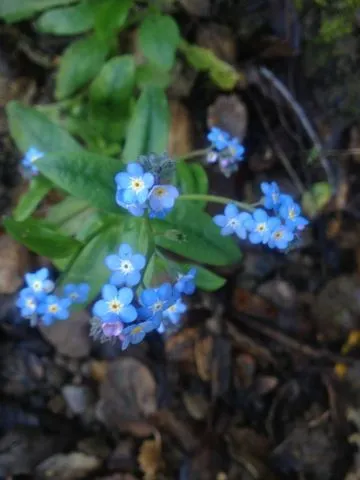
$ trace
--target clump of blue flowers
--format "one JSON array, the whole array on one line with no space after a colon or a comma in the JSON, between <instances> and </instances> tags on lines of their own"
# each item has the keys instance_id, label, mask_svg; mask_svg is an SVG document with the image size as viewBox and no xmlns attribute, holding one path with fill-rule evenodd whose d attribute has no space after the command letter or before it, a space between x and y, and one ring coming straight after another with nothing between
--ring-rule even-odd
<instances>
[{"instance_id":1,"label":"clump of blue flowers","mask_svg":"<svg viewBox=\"0 0 360 480\"><path fill-rule=\"evenodd\" d=\"M223 173L225 177L229 177L238 170L239 163L243 161L243 157L245 149L244 148L236 137L232 137L226 132L217 127L212 127L207 136L208 139L211 143L211 149L207 156L207 161L209 164L213 164L217 163L221 172Z\"/></svg>"},{"instance_id":2,"label":"clump of blue flowers","mask_svg":"<svg viewBox=\"0 0 360 480\"><path fill-rule=\"evenodd\" d=\"M22 167L23 171L25 177L30 177L38 175L39 171L37 167L36 166L36 160L37 160L43 156L44 156L44 153L34 147L31 147L26 153L21 162Z\"/></svg>"},{"instance_id":3,"label":"clump of blue flowers","mask_svg":"<svg viewBox=\"0 0 360 480\"><path fill-rule=\"evenodd\" d=\"M140 162L129 163L125 172L120 172L115 176L115 180L117 188L116 195L116 201L118 205L125 209L134 216L142 216L147 209L150 218L164 218L172 209L179 194L177 189L174 185L163 183L169 180L169 165L172 170L172 161L165 156L159 156L151 155L148 157L139 157Z\"/></svg>"},{"instance_id":4,"label":"clump of blue flowers","mask_svg":"<svg viewBox=\"0 0 360 480\"><path fill-rule=\"evenodd\" d=\"M186 305L183 301L181 294L189 295L195 292L195 283L196 269L192 268L187 273L178 275L174 284L166 282L155 288L140 289L138 294L135 289L141 281L141 271L145 268L146 259L144 255L134 252L129 244L121 244L117 254L111 254L105 258L105 264L111 271L109 282L103 286L101 299L96 302L93 307L93 316L90 334L102 341L120 339L122 343L122 350L126 349L131 344L136 344L141 342L149 332L156 330L162 333L171 325L178 323L182 315L186 310Z\"/></svg>"},{"instance_id":5,"label":"clump of blue flowers","mask_svg":"<svg viewBox=\"0 0 360 480\"><path fill-rule=\"evenodd\" d=\"M265 209L261 208L254 209L253 213L243 212L239 212L238 208L232 204L227 205L223 215L216 215L213 219L216 225L221 228L221 234L225 236L233 234L237 235L241 239L247 239L253 244L264 244L271 248L276 248L280 250L285 250L298 238L300 233L308 224L308 220L301 215L301 208L293 199L290 195L282 194L276 182L267 183L263 182L261 185L261 190L264 195L262 202Z\"/></svg>"},{"instance_id":6,"label":"clump of blue flowers","mask_svg":"<svg viewBox=\"0 0 360 480\"><path fill-rule=\"evenodd\" d=\"M26 286L20 291L15 305L20 309L21 316L30 320L31 325L50 325L58 320L66 320L69 316L69 308L74 303L82 303L86 301L89 293L89 287L86 283L78 284L69 284L64 286L64 295L60 297L54 294L55 283L49 279L49 272L47 268L43 268L33 273L26 273L25 278Z\"/></svg>"}]
</instances>

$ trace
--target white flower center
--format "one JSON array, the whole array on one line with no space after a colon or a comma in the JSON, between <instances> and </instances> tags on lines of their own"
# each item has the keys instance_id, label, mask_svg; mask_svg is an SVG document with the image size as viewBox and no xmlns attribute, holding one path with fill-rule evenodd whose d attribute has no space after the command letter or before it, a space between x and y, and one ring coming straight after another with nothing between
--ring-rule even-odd
<instances>
[{"instance_id":1,"label":"white flower center","mask_svg":"<svg viewBox=\"0 0 360 480\"><path fill-rule=\"evenodd\" d=\"M176 304L174 304L170 306L167 310L168 311L171 313L176 313L177 309L177 308Z\"/></svg>"},{"instance_id":2,"label":"white flower center","mask_svg":"<svg viewBox=\"0 0 360 480\"><path fill-rule=\"evenodd\" d=\"M154 314L155 313L161 311L165 302L159 300L153 304L151 308Z\"/></svg>"},{"instance_id":3,"label":"white flower center","mask_svg":"<svg viewBox=\"0 0 360 480\"><path fill-rule=\"evenodd\" d=\"M279 198L279 194L275 192L273 192L271 196L273 201L273 203L277 203Z\"/></svg>"},{"instance_id":4,"label":"white flower center","mask_svg":"<svg viewBox=\"0 0 360 480\"><path fill-rule=\"evenodd\" d=\"M33 290L38 292L42 290L42 282L37 280L33 282L32 286Z\"/></svg>"},{"instance_id":5,"label":"white flower center","mask_svg":"<svg viewBox=\"0 0 360 480\"><path fill-rule=\"evenodd\" d=\"M113 298L113 299L107 302L109 312L119 314L123 308L124 306L124 305L120 303L120 302L117 298Z\"/></svg>"},{"instance_id":6,"label":"white flower center","mask_svg":"<svg viewBox=\"0 0 360 480\"><path fill-rule=\"evenodd\" d=\"M36 154L38 155L34 154L36 155L32 155L30 159L30 163L33 163L40 158L41 158L42 155Z\"/></svg>"},{"instance_id":7,"label":"white flower center","mask_svg":"<svg viewBox=\"0 0 360 480\"><path fill-rule=\"evenodd\" d=\"M161 197L165 196L167 192L166 193L166 189L162 187L159 187L154 190L154 195L161 198Z\"/></svg>"},{"instance_id":8,"label":"white flower center","mask_svg":"<svg viewBox=\"0 0 360 480\"><path fill-rule=\"evenodd\" d=\"M284 235L284 232L282 230L278 230L273 233L273 237L277 240L281 239Z\"/></svg>"},{"instance_id":9,"label":"white flower center","mask_svg":"<svg viewBox=\"0 0 360 480\"><path fill-rule=\"evenodd\" d=\"M266 223L259 223L256 227L256 231L260 233L264 233L267 229Z\"/></svg>"},{"instance_id":10,"label":"white flower center","mask_svg":"<svg viewBox=\"0 0 360 480\"><path fill-rule=\"evenodd\" d=\"M119 269L122 273L127 274L131 273L134 269L133 265L132 264L129 260L121 260Z\"/></svg>"},{"instance_id":11,"label":"white flower center","mask_svg":"<svg viewBox=\"0 0 360 480\"><path fill-rule=\"evenodd\" d=\"M288 212L289 219L294 220L296 216L296 214L294 208L290 208Z\"/></svg>"},{"instance_id":12,"label":"white flower center","mask_svg":"<svg viewBox=\"0 0 360 480\"><path fill-rule=\"evenodd\" d=\"M132 177L131 180L131 189L135 191L137 193L143 190L145 186L144 182L141 177Z\"/></svg>"},{"instance_id":13,"label":"white flower center","mask_svg":"<svg viewBox=\"0 0 360 480\"><path fill-rule=\"evenodd\" d=\"M57 313L59 309L59 306L56 304L50 304L48 307L48 311L51 313Z\"/></svg>"},{"instance_id":14,"label":"white flower center","mask_svg":"<svg viewBox=\"0 0 360 480\"><path fill-rule=\"evenodd\" d=\"M73 300L75 300L80 296L75 292L74 292L70 294L70 298Z\"/></svg>"},{"instance_id":15,"label":"white flower center","mask_svg":"<svg viewBox=\"0 0 360 480\"><path fill-rule=\"evenodd\" d=\"M234 228L238 227L239 223L239 221L235 218L231 218L228 222L227 226L231 226L230 227Z\"/></svg>"},{"instance_id":16,"label":"white flower center","mask_svg":"<svg viewBox=\"0 0 360 480\"><path fill-rule=\"evenodd\" d=\"M31 309L34 309L36 306L34 301L32 301L34 300L30 298L26 300L26 306Z\"/></svg>"}]
</instances>

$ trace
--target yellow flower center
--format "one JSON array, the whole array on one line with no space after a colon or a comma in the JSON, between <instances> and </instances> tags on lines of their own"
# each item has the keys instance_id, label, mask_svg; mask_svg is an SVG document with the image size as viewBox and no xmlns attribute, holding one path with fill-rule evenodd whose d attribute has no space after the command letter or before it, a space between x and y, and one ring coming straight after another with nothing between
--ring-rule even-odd
<instances>
[{"instance_id":1,"label":"yellow flower center","mask_svg":"<svg viewBox=\"0 0 360 480\"><path fill-rule=\"evenodd\" d=\"M132 179L131 177L131 187L135 192L139 192L143 189L145 185L143 180L140 178L133 177Z\"/></svg>"},{"instance_id":2,"label":"yellow flower center","mask_svg":"<svg viewBox=\"0 0 360 480\"><path fill-rule=\"evenodd\" d=\"M33 309L31 308L35 308L35 304L33 300L34 299L27 299L26 304L27 307Z\"/></svg>"},{"instance_id":3,"label":"yellow flower center","mask_svg":"<svg viewBox=\"0 0 360 480\"><path fill-rule=\"evenodd\" d=\"M76 293L74 292L70 294L70 298L74 300L78 298L79 295Z\"/></svg>"},{"instance_id":4,"label":"yellow flower center","mask_svg":"<svg viewBox=\"0 0 360 480\"><path fill-rule=\"evenodd\" d=\"M165 302L159 301L155 302L152 306L152 309L154 313L159 311L162 310L164 303Z\"/></svg>"},{"instance_id":5,"label":"yellow flower center","mask_svg":"<svg viewBox=\"0 0 360 480\"><path fill-rule=\"evenodd\" d=\"M277 231L273 233L273 237L278 240L279 239L280 239L284 236L284 232L280 230Z\"/></svg>"},{"instance_id":6,"label":"yellow flower center","mask_svg":"<svg viewBox=\"0 0 360 480\"><path fill-rule=\"evenodd\" d=\"M176 311L176 305L174 304L167 309L167 310L172 313L175 313Z\"/></svg>"},{"instance_id":7,"label":"yellow flower center","mask_svg":"<svg viewBox=\"0 0 360 480\"><path fill-rule=\"evenodd\" d=\"M158 197L162 197L166 195L166 189L162 188L163 187L159 187L155 189L154 194Z\"/></svg>"},{"instance_id":8,"label":"yellow flower center","mask_svg":"<svg viewBox=\"0 0 360 480\"><path fill-rule=\"evenodd\" d=\"M294 220L296 216L295 210L292 208L290 208L288 214L289 218L292 220Z\"/></svg>"},{"instance_id":9,"label":"yellow flower center","mask_svg":"<svg viewBox=\"0 0 360 480\"><path fill-rule=\"evenodd\" d=\"M131 330L132 335L133 334L141 333L142 332L142 328L141 326L137 326L135 327Z\"/></svg>"},{"instance_id":10,"label":"yellow flower center","mask_svg":"<svg viewBox=\"0 0 360 480\"><path fill-rule=\"evenodd\" d=\"M265 232L267 229L266 224L264 223L259 223L256 228L257 231L261 233Z\"/></svg>"},{"instance_id":11,"label":"yellow flower center","mask_svg":"<svg viewBox=\"0 0 360 480\"><path fill-rule=\"evenodd\" d=\"M120 303L121 302L117 299L113 299L108 302L108 308L110 312L118 314L119 313L120 313L124 305Z\"/></svg>"},{"instance_id":12,"label":"yellow flower center","mask_svg":"<svg viewBox=\"0 0 360 480\"><path fill-rule=\"evenodd\" d=\"M57 313L59 309L59 306L56 304L50 304L48 308L48 311L51 313Z\"/></svg>"}]
</instances>

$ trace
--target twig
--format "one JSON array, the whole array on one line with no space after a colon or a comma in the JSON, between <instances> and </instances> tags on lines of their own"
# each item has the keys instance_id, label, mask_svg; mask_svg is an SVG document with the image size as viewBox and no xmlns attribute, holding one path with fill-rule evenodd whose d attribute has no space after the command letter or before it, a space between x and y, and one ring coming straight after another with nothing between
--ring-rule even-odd
<instances>
[{"instance_id":1,"label":"twig","mask_svg":"<svg viewBox=\"0 0 360 480\"><path fill-rule=\"evenodd\" d=\"M293 110L299 119L304 129L316 148L319 152L319 157L321 164L325 171L329 182L332 187L335 187L335 182L333 173L326 157L322 154L323 148L320 140L316 132L309 121L303 109L295 99L291 93L283 83L278 79L275 76L272 72L265 67L260 67L259 72L268 80L287 102Z\"/></svg>"}]
</instances>

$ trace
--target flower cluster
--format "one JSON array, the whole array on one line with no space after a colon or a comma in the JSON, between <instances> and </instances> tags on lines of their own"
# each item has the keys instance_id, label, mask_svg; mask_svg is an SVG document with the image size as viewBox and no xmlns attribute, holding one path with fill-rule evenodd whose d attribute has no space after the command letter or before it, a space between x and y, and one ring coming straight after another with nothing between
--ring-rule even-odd
<instances>
[{"instance_id":1,"label":"flower cluster","mask_svg":"<svg viewBox=\"0 0 360 480\"><path fill-rule=\"evenodd\" d=\"M118 338L122 341L122 350L126 349L131 344L141 343L147 333L156 330L164 332L169 323L176 324L180 319L181 314L186 311L186 307L181 298L181 293L192 294L195 290L195 281L196 269L191 269L187 274L179 275L175 284L165 283L156 288L143 289L137 297L132 287L138 286L141 279L141 272L144 268L146 261L145 256L133 252L131 247L127 244L121 244L117 254L106 256L105 263L111 272L109 283L104 285L102 289L102 298L94 304L93 309L92 335L104 340Z\"/></svg>"},{"instance_id":2,"label":"flower cluster","mask_svg":"<svg viewBox=\"0 0 360 480\"><path fill-rule=\"evenodd\" d=\"M301 216L301 207L294 201L290 195L281 194L278 186L275 181L270 183L262 182L261 189L264 195L263 204L266 209L271 211L274 215L270 215L262 208L255 209L251 214L247 212L239 212L238 208L232 204L227 205L223 215L216 215L213 220L221 229L221 234L225 236L235 234L241 239L246 239L248 236L249 241L254 244L266 244L271 248L286 249L295 238L298 233L303 230L308 223L308 220Z\"/></svg>"},{"instance_id":3,"label":"flower cluster","mask_svg":"<svg viewBox=\"0 0 360 480\"><path fill-rule=\"evenodd\" d=\"M177 188L170 184L164 184L163 182L168 180L168 172L163 165L166 162L159 162L156 156L152 155L142 159L142 163L128 163L126 172L119 172L115 177L115 181L117 186L116 197L116 201L118 205L127 210L134 216L142 216L147 208L148 209L150 218L164 218L172 209L179 194ZM159 158L163 161L163 155Z\"/></svg>"},{"instance_id":4,"label":"flower cluster","mask_svg":"<svg viewBox=\"0 0 360 480\"><path fill-rule=\"evenodd\" d=\"M57 320L66 320L69 316L69 307L74 303L82 303L86 301L89 293L89 286L84 283L76 285L74 284L67 284L64 288L64 297L59 297L53 293L55 285L49 278L49 272L47 268L43 268L33 273L26 273L25 278L26 286L20 291L15 305L20 309L22 316L30 319L32 325L36 325L40 323L46 325L50 325Z\"/></svg>"},{"instance_id":5,"label":"flower cluster","mask_svg":"<svg viewBox=\"0 0 360 480\"><path fill-rule=\"evenodd\" d=\"M22 160L21 159L21 164L23 168L24 176L26 177L30 177L38 175L39 171L37 167L36 166L36 160L37 160L43 156L44 156L44 153L33 147L31 147L26 153Z\"/></svg>"},{"instance_id":6,"label":"flower cluster","mask_svg":"<svg viewBox=\"0 0 360 480\"><path fill-rule=\"evenodd\" d=\"M236 137L232 137L226 132L216 127L212 127L207 136L212 145L212 150L208 153L207 162L211 164L218 163L220 171L227 177L238 170L238 164L243 160L244 148Z\"/></svg>"}]
</instances>

